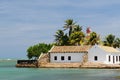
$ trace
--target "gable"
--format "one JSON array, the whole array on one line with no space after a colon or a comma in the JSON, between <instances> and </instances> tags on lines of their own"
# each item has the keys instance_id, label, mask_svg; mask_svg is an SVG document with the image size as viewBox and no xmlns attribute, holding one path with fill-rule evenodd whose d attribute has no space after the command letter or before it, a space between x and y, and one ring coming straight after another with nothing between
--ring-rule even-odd
<instances>
[{"instance_id":1,"label":"gable","mask_svg":"<svg viewBox=\"0 0 120 80\"><path fill-rule=\"evenodd\" d=\"M99 45L95 45L88 51L92 51L91 50L95 52L99 52L98 51L100 52L111 53L120 53L120 51L112 47L104 46Z\"/></svg>"}]
</instances>

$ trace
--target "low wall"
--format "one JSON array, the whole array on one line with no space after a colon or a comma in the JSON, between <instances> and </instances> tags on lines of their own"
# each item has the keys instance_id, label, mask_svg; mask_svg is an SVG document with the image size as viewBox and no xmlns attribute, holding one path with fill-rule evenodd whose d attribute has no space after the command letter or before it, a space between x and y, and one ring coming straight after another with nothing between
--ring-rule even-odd
<instances>
[{"instance_id":1,"label":"low wall","mask_svg":"<svg viewBox=\"0 0 120 80\"><path fill-rule=\"evenodd\" d=\"M38 63L37 60L17 60L16 68L17 67L26 67L30 68L31 66L31 68L38 67Z\"/></svg>"},{"instance_id":2,"label":"low wall","mask_svg":"<svg viewBox=\"0 0 120 80\"><path fill-rule=\"evenodd\" d=\"M87 62L85 63L45 63L47 64L41 63L41 65L37 67L42 68L40 67L44 68L81 68L94 69L120 69L120 65L112 65L108 64L96 63Z\"/></svg>"}]
</instances>

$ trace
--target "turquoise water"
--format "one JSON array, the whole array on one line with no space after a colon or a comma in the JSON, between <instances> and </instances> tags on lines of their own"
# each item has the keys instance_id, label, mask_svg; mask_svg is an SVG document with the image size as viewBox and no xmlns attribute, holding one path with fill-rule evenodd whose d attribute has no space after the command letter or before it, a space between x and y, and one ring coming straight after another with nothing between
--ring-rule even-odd
<instances>
[{"instance_id":1,"label":"turquoise water","mask_svg":"<svg viewBox=\"0 0 120 80\"><path fill-rule=\"evenodd\" d=\"M17 68L15 67L16 61L0 61L0 80L120 80L120 79L117 79L116 76L120 76L120 69L75 69L71 68L73 69L57 68Z\"/></svg>"}]
</instances>

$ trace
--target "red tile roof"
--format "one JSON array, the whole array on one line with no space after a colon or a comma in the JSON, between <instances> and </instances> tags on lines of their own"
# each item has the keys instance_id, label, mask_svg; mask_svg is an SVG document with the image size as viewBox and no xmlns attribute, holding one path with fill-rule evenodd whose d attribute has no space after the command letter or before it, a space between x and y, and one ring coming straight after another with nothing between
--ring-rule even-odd
<instances>
[{"instance_id":1,"label":"red tile roof","mask_svg":"<svg viewBox=\"0 0 120 80\"><path fill-rule=\"evenodd\" d=\"M86 52L87 54L88 50L92 47L90 46L53 46L49 52L52 53L75 53Z\"/></svg>"}]
</instances>

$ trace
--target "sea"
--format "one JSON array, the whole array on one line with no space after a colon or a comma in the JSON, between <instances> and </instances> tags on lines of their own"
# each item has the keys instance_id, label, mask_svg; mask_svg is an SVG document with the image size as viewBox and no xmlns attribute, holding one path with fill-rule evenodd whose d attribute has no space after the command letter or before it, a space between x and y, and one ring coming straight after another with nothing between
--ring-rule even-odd
<instances>
[{"instance_id":1,"label":"sea","mask_svg":"<svg viewBox=\"0 0 120 80\"><path fill-rule=\"evenodd\" d=\"M17 60L0 60L0 80L120 80L120 69L89 69L73 68L17 68L15 67L16 61Z\"/></svg>"}]
</instances>

